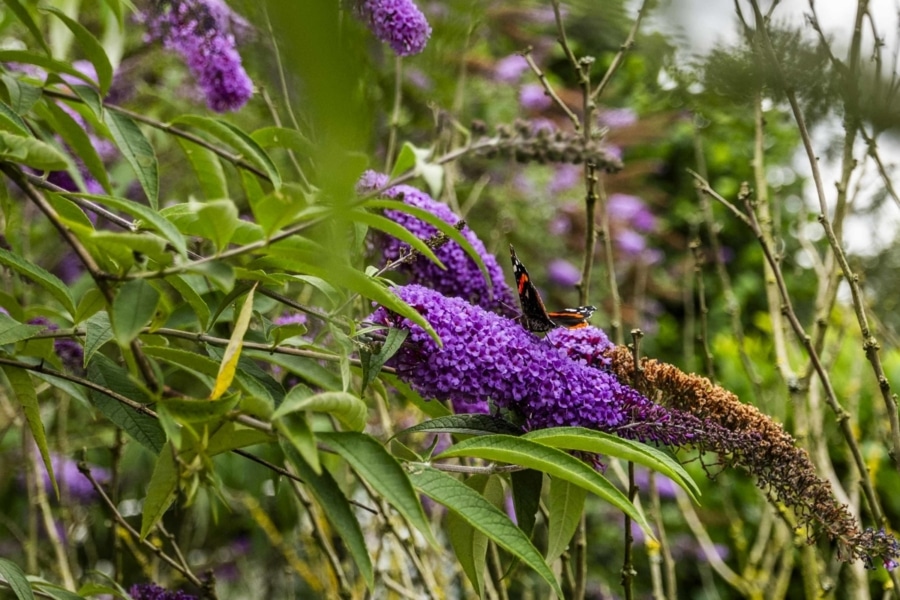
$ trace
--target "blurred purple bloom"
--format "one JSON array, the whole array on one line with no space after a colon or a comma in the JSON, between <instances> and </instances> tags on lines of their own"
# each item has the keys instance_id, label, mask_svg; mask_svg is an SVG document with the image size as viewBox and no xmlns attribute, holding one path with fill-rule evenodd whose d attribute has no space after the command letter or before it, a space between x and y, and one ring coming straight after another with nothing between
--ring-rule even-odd
<instances>
[{"instance_id":1,"label":"blurred purple bloom","mask_svg":"<svg viewBox=\"0 0 900 600\"><path fill-rule=\"evenodd\" d=\"M405 74L407 81L415 87L424 91L430 91L433 87L433 81L425 72L417 68L414 67L405 69Z\"/></svg>"},{"instance_id":2,"label":"blurred purple bloom","mask_svg":"<svg viewBox=\"0 0 900 600\"><path fill-rule=\"evenodd\" d=\"M291 313L286 313L276 318L273 322L275 325L304 324L307 322L307 314L300 312L293 312Z\"/></svg>"},{"instance_id":3,"label":"blurred purple bloom","mask_svg":"<svg viewBox=\"0 0 900 600\"><path fill-rule=\"evenodd\" d=\"M642 235L634 231L626 229L622 229L615 232L614 239L616 245L623 253L632 257L636 257L642 254L646 247L646 240Z\"/></svg>"},{"instance_id":4,"label":"blurred purple bloom","mask_svg":"<svg viewBox=\"0 0 900 600\"><path fill-rule=\"evenodd\" d=\"M54 338L54 350L61 360L64 366L69 369L75 371L79 371L83 369L83 349L81 345L73 339L63 338ZM43 317L36 317L28 321L29 324L40 325L45 326L47 330L54 331L58 329L58 326L52 323L47 319Z\"/></svg>"},{"instance_id":5,"label":"blurred purple bloom","mask_svg":"<svg viewBox=\"0 0 900 600\"><path fill-rule=\"evenodd\" d=\"M553 178L548 187L549 194L556 194L574 187L578 185L583 179L583 167L571 164L561 164L555 169Z\"/></svg>"},{"instance_id":6,"label":"blurred purple bloom","mask_svg":"<svg viewBox=\"0 0 900 600\"><path fill-rule=\"evenodd\" d=\"M548 230L551 235L560 237L568 234L571 230L571 222L568 216L564 215L558 215L549 222Z\"/></svg>"},{"instance_id":7,"label":"blurred purple bloom","mask_svg":"<svg viewBox=\"0 0 900 600\"><path fill-rule=\"evenodd\" d=\"M490 287L475 263L455 241L449 241L434 250L436 256L446 267L445 271L426 258L421 256L411 263L399 267L410 275L410 282L426 285L447 295L461 298L490 310L510 315L518 303L505 281L503 270L493 255L487 252L483 244L471 229L467 227L460 231L481 257L490 278ZM407 185L399 185L386 190L384 196L401 200L406 205L424 209L449 224L456 224L460 219L446 205L434 200L426 193ZM425 240L437 234L438 230L433 226L403 211L387 210L385 216L401 225L421 239ZM384 236L383 254L386 261L393 261L408 249L408 245L392 237ZM363 191L379 188L387 182L388 177L368 170L360 179L356 189Z\"/></svg>"},{"instance_id":8,"label":"blurred purple bloom","mask_svg":"<svg viewBox=\"0 0 900 600\"><path fill-rule=\"evenodd\" d=\"M412 0L363 0L357 5L357 10L360 17L370 28L375 36L383 42L388 44L398 56L407 56L420 53L425 47L431 35L432 31L430 26L424 15Z\"/></svg>"},{"instance_id":9,"label":"blurred purple bloom","mask_svg":"<svg viewBox=\"0 0 900 600\"><path fill-rule=\"evenodd\" d=\"M203 90L209 107L216 112L234 111L242 107L252 95L252 83L243 67L232 30L233 23L241 22L222 0L155 0L155 9L144 15L149 38L162 40L164 47L180 54Z\"/></svg>"},{"instance_id":10,"label":"blurred purple bloom","mask_svg":"<svg viewBox=\"0 0 900 600\"><path fill-rule=\"evenodd\" d=\"M556 124L548 118L541 117L530 119L531 129L534 134L538 134L542 132L553 133L557 130Z\"/></svg>"},{"instance_id":11,"label":"blurred purple bloom","mask_svg":"<svg viewBox=\"0 0 900 600\"><path fill-rule=\"evenodd\" d=\"M659 473L655 473L655 480L656 488L660 498L675 498L677 485L668 477ZM650 470L643 468L635 470L635 483L644 491L649 493L650 487L649 481L650 479Z\"/></svg>"},{"instance_id":12,"label":"blurred purple bloom","mask_svg":"<svg viewBox=\"0 0 900 600\"><path fill-rule=\"evenodd\" d=\"M142 584L135 584L129 589L129 593L134 600L197 600L196 597L180 590L172 592L154 583L146 583Z\"/></svg>"},{"instance_id":13,"label":"blurred purple bloom","mask_svg":"<svg viewBox=\"0 0 900 600\"><path fill-rule=\"evenodd\" d=\"M547 340L558 330L551 331L547 339L538 338L511 320L486 311L458 298L448 298L434 291L415 284L394 289L397 294L426 318L441 338L444 347L439 347L424 330L407 319L379 307L371 319L377 323L409 330L407 341L391 362L401 377L427 398L450 399L457 409L479 407L487 412L489 400L501 409L509 409L519 416L528 430L567 425L609 430L628 422L636 407L650 403L636 391L622 384L611 374L586 365L583 360L572 360L564 349ZM597 345L610 345L604 334L588 326L589 334L568 338L575 343L579 340Z\"/></svg>"},{"instance_id":14,"label":"blurred purple bloom","mask_svg":"<svg viewBox=\"0 0 900 600\"><path fill-rule=\"evenodd\" d=\"M76 60L70 65L75 69L95 82L99 81L98 80L96 69L91 61L83 60ZM80 78L67 74L61 73L60 76L68 85L85 85L86 82Z\"/></svg>"},{"instance_id":15,"label":"blurred purple bloom","mask_svg":"<svg viewBox=\"0 0 900 600\"><path fill-rule=\"evenodd\" d=\"M608 127L612 129L624 127L632 125L636 123L638 118L636 113L632 109L626 108L612 108L600 112L597 118L599 124Z\"/></svg>"},{"instance_id":16,"label":"blurred purple bloom","mask_svg":"<svg viewBox=\"0 0 900 600\"><path fill-rule=\"evenodd\" d=\"M494 68L494 77L498 82L509 83L514 83L518 81L524 72L528 70L528 64L523 56L515 54L504 58L496 62Z\"/></svg>"},{"instance_id":17,"label":"blurred purple bloom","mask_svg":"<svg viewBox=\"0 0 900 600\"><path fill-rule=\"evenodd\" d=\"M82 192L72 176L66 171L53 171L48 175L47 180L52 183L67 191L74 192ZM104 194L105 192L100 183L84 168L80 168L82 179L84 183L84 191L91 194Z\"/></svg>"},{"instance_id":18,"label":"blurred purple bloom","mask_svg":"<svg viewBox=\"0 0 900 600\"><path fill-rule=\"evenodd\" d=\"M617 193L610 196L607 209L610 217L625 222L635 229L646 232L651 231L656 228L657 220L655 216L648 208L646 204L641 198L631 195Z\"/></svg>"},{"instance_id":19,"label":"blurred purple bloom","mask_svg":"<svg viewBox=\"0 0 900 600\"><path fill-rule=\"evenodd\" d=\"M65 456L51 452L51 463L56 480L62 490L67 490L72 500L81 503L89 503L97 497L97 493L89 481L78 469L78 462ZM38 450L35 445L34 451L37 456L44 489L49 494L53 493L52 483L49 474L44 467ZM111 474L107 469L94 465L89 465L92 475L98 483L103 484L110 480Z\"/></svg>"},{"instance_id":20,"label":"blurred purple bloom","mask_svg":"<svg viewBox=\"0 0 900 600\"><path fill-rule=\"evenodd\" d=\"M547 272L549 280L555 284L560 286L569 287L573 286L581 280L581 273L577 267L568 261L561 259L554 259L549 263Z\"/></svg>"},{"instance_id":21,"label":"blurred purple bloom","mask_svg":"<svg viewBox=\"0 0 900 600\"><path fill-rule=\"evenodd\" d=\"M607 144L603 147L609 155L614 158L622 162L623 156L623 150L621 146L611 144Z\"/></svg>"},{"instance_id":22,"label":"blurred purple bloom","mask_svg":"<svg viewBox=\"0 0 900 600\"><path fill-rule=\"evenodd\" d=\"M528 83L521 87L519 95L519 102L521 106L527 110L532 111L539 112L548 108L552 105L552 99L547 95L543 86L535 83Z\"/></svg>"}]
</instances>

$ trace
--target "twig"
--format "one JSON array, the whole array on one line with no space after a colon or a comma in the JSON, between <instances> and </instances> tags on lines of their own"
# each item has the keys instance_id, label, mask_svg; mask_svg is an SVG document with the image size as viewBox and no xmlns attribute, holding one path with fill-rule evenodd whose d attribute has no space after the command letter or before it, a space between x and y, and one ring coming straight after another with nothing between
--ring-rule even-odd
<instances>
[{"instance_id":1,"label":"twig","mask_svg":"<svg viewBox=\"0 0 900 600\"><path fill-rule=\"evenodd\" d=\"M545 74L534 61L531 55L533 49L530 46L520 53L525 60L532 71L538 78L546 93L565 114L572 123L576 131L581 130L581 123L578 118L558 95L550 84Z\"/></svg>"},{"instance_id":2,"label":"twig","mask_svg":"<svg viewBox=\"0 0 900 600\"><path fill-rule=\"evenodd\" d=\"M623 62L625 54L634 46L635 38L640 27L641 22L647 8L649 0L644 0L638 10L638 14L626 39L614 57L603 78L591 95L591 99L595 101L599 98L612 79L613 76Z\"/></svg>"}]
</instances>

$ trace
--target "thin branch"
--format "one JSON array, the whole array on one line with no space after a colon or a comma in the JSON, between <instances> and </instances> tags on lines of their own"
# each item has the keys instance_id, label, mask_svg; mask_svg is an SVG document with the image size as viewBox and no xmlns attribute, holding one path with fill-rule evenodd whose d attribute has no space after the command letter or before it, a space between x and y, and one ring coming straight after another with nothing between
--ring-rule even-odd
<instances>
[{"instance_id":1,"label":"thin branch","mask_svg":"<svg viewBox=\"0 0 900 600\"><path fill-rule=\"evenodd\" d=\"M558 95L550 84L545 74L534 61L531 55L533 49L530 46L520 53L525 60L532 71L538 78L546 93L565 114L572 123L576 131L581 129L581 123L578 118Z\"/></svg>"},{"instance_id":2,"label":"thin branch","mask_svg":"<svg viewBox=\"0 0 900 600\"><path fill-rule=\"evenodd\" d=\"M596 101L602 94L623 62L625 54L634 47L635 39L648 6L650 0L644 0L638 10L638 14L626 39L614 57L602 80L591 94L591 99Z\"/></svg>"}]
</instances>

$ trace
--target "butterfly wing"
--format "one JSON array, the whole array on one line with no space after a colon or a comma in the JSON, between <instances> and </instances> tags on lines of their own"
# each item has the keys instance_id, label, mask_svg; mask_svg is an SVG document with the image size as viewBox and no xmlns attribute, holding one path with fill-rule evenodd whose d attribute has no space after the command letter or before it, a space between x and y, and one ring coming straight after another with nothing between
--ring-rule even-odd
<instances>
[{"instance_id":1,"label":"butterfly wing","mask_svg":"<svg viewBox=\"0 0 900 600\"><path fill-rule=\"evenodd\" d=\"M551 312L547 313L548 318L557 326L569 329L579 329L589 326L588 320L597 308L593 306L579 306L581 307L564 309L560 311Z\"/></svg>"},{"instance_id":2,"label":"butterfly wing","mask_svg":"<svg viewBox=\"0 0 900 600\"><path fill-rule=\"evenodd\" d=\"M525 328L533 332L545 332L558 326L549 317L543 302L528 273L524 266L518 258L512 245L510 245L510 255L522 312L520 321Z\"/></svg>"}]
</instances>

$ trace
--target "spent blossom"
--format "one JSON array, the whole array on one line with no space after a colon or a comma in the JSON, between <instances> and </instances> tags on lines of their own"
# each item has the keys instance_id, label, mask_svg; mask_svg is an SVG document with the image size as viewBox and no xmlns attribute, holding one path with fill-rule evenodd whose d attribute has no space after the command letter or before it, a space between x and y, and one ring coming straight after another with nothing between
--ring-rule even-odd
<instances>
[{"instance_id":1,"label":"spent blossom","mask_svg":"<svg viewBox=\"0 0 900 600\"><path fill-rule=\"evenodd\" d=\"M400 268L409 274L409 282L427 286L444 294L461 298L490 310L512 315L517 302L504 279L504 273L493 254L487 252L482 242L467 226L461 232L481 258L490 277L490 286L473 260L458 243L451 240L434 249L435 255L446 267L445 271L425 257L420 256L410 263L404 263ZM460 219L448 206L436 201L419 189L406 185L391 187L382 194L386 197L401 200L406 205L424 209L449 224L456 224ZM385 216L401 225L422 240L427 240L438 234L437 228L402 210L386 210ZM408 250L408 245L392 237L385 236L382 248L385 261L394 261ZM378 189L387 183L388 176L367 170L361 177L357 187L360 192Z\"/></svg>"},{"instance_id":2,"label":"spent blossom","mask_svg":"<svg viewBox=\"0 0 900 600\"><path fill-rule=\"evenodd\" d=\"M388 44L398 56L407 56L420 53L425 47L431 35L432 30L424 15L412 0L363 0L357 4L357 13L361 20L365 22L375 36L383 42Z\"/></svg>"},{"instance_id":3,"label":"spent blossom","mask_svg":"<svg viewBox=\"0 0 900 600\"><path fill-rule=\"evenodd\" d=\"M196 600L196 597L180 590L174 591L170 591L154 583L145 583L143 584L135 584L129 590L130 596L135 600Z\"/></svg>"},{"instance_id":4,"label":"spent blossom","mask_svg":"<svg viewBox=\"0 0 900 600\"><path fill-rule=\"evenodd\" d=\"M162 40L164 47L181 55L206 97L208 107L217 112L235 111L242 107L252 95L252 83L243 67L240 55L237 51L233 29L242 22L222 0L155 0L153 9L143 16L150 40Z\"/></svg>"}]
</instances>

